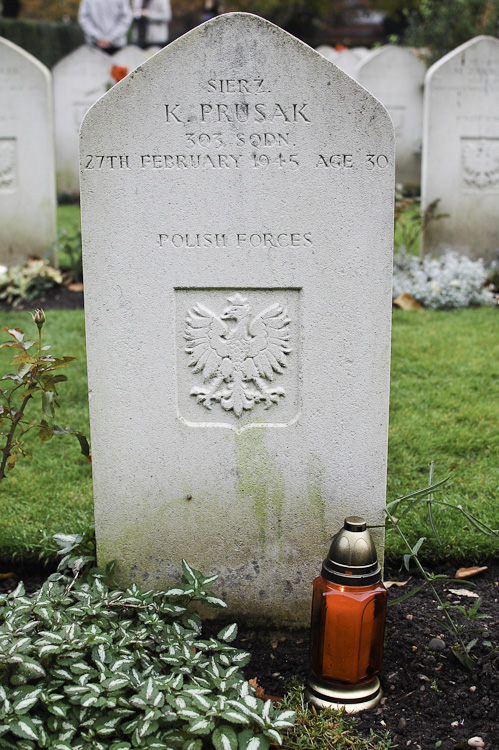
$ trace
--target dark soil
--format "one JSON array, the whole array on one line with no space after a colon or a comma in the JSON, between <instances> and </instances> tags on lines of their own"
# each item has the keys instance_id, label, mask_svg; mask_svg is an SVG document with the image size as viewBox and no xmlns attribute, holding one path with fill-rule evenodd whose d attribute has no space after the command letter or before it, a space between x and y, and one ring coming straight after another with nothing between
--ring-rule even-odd
<instances>
[{"instance_id":1,"label":"dark soil","mask_svg":"<svg viewBox=\"0 0 499 750\"><path fill-rule=\"evenodd\" d=\"M499 563L492 562L487 570L468 580L445 582L438 587L441 598L445 601L470 608L477 599L451 593L450 589L466 589L481 598L478 612L490 618L475 620L470 627L488 628L485 633L467 633L466 642L478 636L478 643L469 651L475 663L473 671L465 669L451 651L455 639L446 630L429 588L425 588L403 602L388 607L383 670L380 676L384 697L378 707L358 714L359 729L368 736L371 728L382 734L387 730L398 748L410 748L414 750L469 750L468 740L475 737L483 738L485 750L499 750ZM248 678L255 678L268 695L283 695L287 680L295 676L305 679L308 672L308 631L291 635L280 633L266 634L241 631L238 644L253 654L246 672ZM421 580L413 577L405 587L389 589L389 603L419 584ZM437 637L446 644L442 651L431 651L429 643ZM408 577L396 571L389 571L386 579L402 581ZM457 567L437 571L453 578ZM453 612L453 619L463 626L464 618Z\"/></svg>"},{"instance_id":2,"label":"dark soil","mask_svg":"<svg viewBox=\"0 0 499 750\"><path fill-rule=\"evenodd\" d=\"M445 582L439 586L441 599L469 608L477 599L453 593L449 589L466 589L480 597L481 603L477 613L488 615L489 619L475 620L474 627L487 627L487 632L467 635L467 640L478 636L478 643L470 650L476 664L473 671L466 670L452 652L453 639L445 629L429 589L425 588L399 604L388 607L383 670L380 676L384 697L379 707L358 714L359 731L368 735L371 728L381 734L388 730L397 748L410 748L414 750L469 750L468 740L474 737L482 738L485 750L499 750L499 563L491 562L487 570L468 580ZM251 653L252 657L246 671L247 679L255 679L266 695L283 697L288 681L295 677L305 680L308 670L308 631L280 632L245 630L242 624L235 644ZM21 577L29 594L40 586L49 572L27 568L16 573L16 578L0 578L0 591L10 590ZM421 582L414 577L403 587L389 589L389 603ZM432 651L429 644L435 637L446 643L442 651ZM395 571L389 571L386 579L402 581L408 577ZM440 571L453 578L455 567ZM216 633L218 626L212 624L206 629ZM462 616L455 621L463 624ZM9 570L3 563L3 571Z\"/></svg>"},{"instance_id":3,"label":"dark soil","mask_svg":"<svg viewBox=\"0 0 499 750\"><path fill-rule=\"evenodd\" d=\"M41 296L27 302L26 301L14 305L8 304L4 301L0 299L0 311L32 311L38 308L46 310L69 309L79 309L83 308L83 291L71 291L66 286L63 285L52 288Z\"/></svg>"}]
</instances>

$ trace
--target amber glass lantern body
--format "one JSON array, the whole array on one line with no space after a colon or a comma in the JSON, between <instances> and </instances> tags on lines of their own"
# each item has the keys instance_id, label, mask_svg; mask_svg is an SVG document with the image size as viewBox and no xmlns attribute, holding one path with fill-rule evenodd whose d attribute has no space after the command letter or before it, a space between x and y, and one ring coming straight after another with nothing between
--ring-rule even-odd
<instances>
[{"instance_id":1,"label":"amber glass lantern body","mask_svg":"<svg viewBox=\"0 0 499 750\"><path fill-rule=\"evenodd\" d=\"M381 581L365 586L347 586L326 580L322 575L314 579L311 622L310 659L312 670L317 677L325 681L349 685L354 685L370 680L380 672L382 664L383 646L387 600L387 592Z\"/></svg>"}]
</instances>

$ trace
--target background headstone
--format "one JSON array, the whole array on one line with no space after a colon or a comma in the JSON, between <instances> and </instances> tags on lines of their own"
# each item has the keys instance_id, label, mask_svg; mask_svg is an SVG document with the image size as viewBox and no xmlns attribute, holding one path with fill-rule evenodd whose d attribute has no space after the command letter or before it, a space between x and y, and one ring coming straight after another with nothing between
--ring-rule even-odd
<instances>
[{"instance_id":1,"label":"background headstone","mask_svg":"<svg viewBox=\"0 0 499 750\"><path fill-rule=\"evenodd\" d=\"M50 73L46 67L19 47L4 39L0 39L0 264L9 266L24 263L30 255L44 257L49 250L56 237L56 211L54 135L52 93Z\"/></svg>"},{"instance_id":2,"label":"background headstone","mask_svg":"<svg viewBox=\"0 0 499 750\"><path fill-rule=\"evenodd\" d=\"M108 89L114 82L111 76L111 67L116 64L112 57L97 49L86 45L82 45L57 63L53 69L56 143L57 190L59 194L79 195L79 128L86 112Z\"/></svg>"},{"instance_id":3,"label":"background headstone","mask_svg":"<svg viewBox=\"0 0 499 750\"><path fill-rule=\"evenodd\" d=\"M182 556L200 570L219 573L218 592L228 598L232 615L245 615L254 622L308 624L312 581L344 516L357 512L378 526L384 523L389 375L394 164L393 129L386 110L365 90L307 46L261 18L246 14L225 14L174 42L117 85L89 111L82 126L81 174L88 364L98 560L118 559L120 579L158 587L178 579ZM374 529L382 557L383 530Z\"/></svg>"},{"instance_id":4,"label":"background headstone","mask_svg":"<svg viewBox=\"0 0 499 750\"><path fill-rule=\"evenodd\" d=\"M330 61L333 62L338 55L338 51L333 47L329 45L321 45L316 48L317 52Z\"/></svg>"},{"instance_id":5,"label":"background headstone","mask_svg":"<svg viewBox=\"0 0 499 750\"><path fill-rule=\"evenodd\" d=\"M117 52L111 58L114 64L127 67L129 73L140 65L153 54L157 52L159 48L144 50L135 45L127 45Z\"/></svg>"},{"instance_id":6,"label":"background headstone","mask_svg":"<svg viewBox=\"0 0 499 750\"><path fill-rule=\"evenodd\" d=\"M449 247L474 259L482 258L488 263L499 257L499 40L492 37L480 36L464 44L442 58L428 70L425 85L425 106L423 140L422 190L422 208L425 212L437 200L436 214L448 214L427 223L423 238L422 252L439 255Z\"/></svg>"},{"instance_id":7,"label":"background headstone","mask_svg":"<svg viewBox=\"0 0 499 750\"><path fill-rule=\"evenodd\" d=\"M394 45L387 45L373 52L361 61L356 71L355 77L357 81L381 101L388 111L394 125L396 142L396 183L420 187L423 108L423 89L426 66L410 49Z\"/></svg>"},{"instance_id":8,"label":"background headstone","mask_svg":"<svg viewBox=\"0 0 499 750\"><path fill-rule=\"evenodd\" d=\"M355 80L357 68L359 64L359 56L351 49L344 49L337 54L332 61L338 67Z\"/></svg>"}]
</instances>

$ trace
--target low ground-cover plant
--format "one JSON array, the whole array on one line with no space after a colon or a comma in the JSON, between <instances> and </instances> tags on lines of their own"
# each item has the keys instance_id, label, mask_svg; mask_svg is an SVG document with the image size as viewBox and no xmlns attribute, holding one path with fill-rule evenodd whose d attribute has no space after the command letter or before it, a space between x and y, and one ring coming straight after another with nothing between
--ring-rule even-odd
<instances>
[{"instance_id":1,"label":"low ground-cover plant","mask_svg":"<svg viewBox=\"0 0 499 750\"><path fill-rule=\"evenodd\" d=\"M28 259L27 264L0 268L0 300L3 300L14 308L20 303L32 300L40 296L53 287L62 285L63 279L61 272L57 269L50 266L47 260L37 259Z\"/></svg>"},{"instance_id":2,"label":"low ground-cover plant","mask_svg":"<svg viewBox=\"0 0 499 750\"><path fill-rule=\"evenodd\" d=\"M304 700L304 685L295 679L288 687L288 691L281 705L285 709L296 711L296 720L294 726L286 732L283 738L283 750L387 750L396 746L386 730L381 736L370 729L370 736L359 736L356 728L357 719L341 710L329 709L318 711L313 707L309 707Z\"/></svg>"},{"instance_id":3,"label":"low ground-cover plant","mask_svg":"<svg viewBox=\"0 0 499 750\"><path fill-rule=\"evenodd\" d=\"M83 434L69 427L61 428L53 423L58 393L58 384L67 380L66 376L59 371L68 366L75 358L67 356L58 359L47 353L51 346L42 346L42 329L45 322L45 313L39 308L32 316L38 330L37 341L30 341L19 328L5 328L1 329L10 336L10 340L0 343L0 349L11 349L15 355L11 364L15 366L15 372L3 375L0 379L4 387L0 387L0 438L5 441L0 449L0 481L6 477L5 471L13 469L20 455L28 458L32 455L25 445L26 437L32 430L36 430L41 441L47 443L54 435L74 434L79 441L82 454L89 458L89 445ZM26 418L26 407L38 395L40 399L42 415L41 421L32 422Z\"/></svg>"},{"instance_id":4,"label":"low ground-cover plant","mask_svg":"<svg viewBox=\"0 0 499 750\"><path fill-rule=\"evenodd\" d=\"M26 597L21 583L14 592L0 598L0 745L3 750L129 750L136 747L146 750L267 750L271 744L281 744L280 731L294 725L294 711L275 709L270 700L257 699L254 688L245 680L241 671L250 655L230 645L238 632L235 624L223 627L216 638L203 639L201 619L188 608L193 600L209 607L227 607L210 589L217 576L206 577L184 562L182 583L164 592L144 591L134 584L124 591L112 588L113 563L103 570L93 566L94 559L81 545L92 546L88 535L56 535L63 556L57 572L49 577L35 597Z\"/></svg>"},{"instance_id":5,"label":"low ground-cover plant","mask_svg":"<svg viewBox=\"0 0 499 750\"><path fill-rule=\"evenodd\" d=\"M433 309L443 309L462 308L474 305L493 305L496 301L495 295L484 286L488 278L488 272L482 259L474 261L449 250L439 258L426 257L422 259L410 255L402 248L394 257L393 298L403 293L410 294L425 307Z\"/></svg>"}]
</instances>

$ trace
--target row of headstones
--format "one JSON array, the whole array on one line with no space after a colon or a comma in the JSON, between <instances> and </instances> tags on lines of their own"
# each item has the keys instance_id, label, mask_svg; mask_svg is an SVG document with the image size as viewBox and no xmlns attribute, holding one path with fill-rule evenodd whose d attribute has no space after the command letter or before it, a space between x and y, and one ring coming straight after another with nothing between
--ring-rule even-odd
<instances>
[{"instance_id":1,"label":"row of headstones","mask_svg":"<svg viewBox=\"0 0 499 750\"><path fill-rule=\"evenodd\" d=\"M111 57L97 49L83 45L57 64L52 73L41 63L18 46L4 39L0 40L0 265L9 266L24 262L31 255L44 257L56 239L56 195L62 193L79 196L79 129L85 113L115 82L111 72L113 66L125 67L129 70L135 69L158 49L142 50L134 46L128 46Z\"/></svg>"},{"instance_id":2,"label":"row of headstones","mask_svg":"<svg viewBox=\"0 0 499 750\"><path fill-rule=\"evenodd\" d=\"M491 260L497 255L494 197L499 187L499 116L497 103L499 44L496 39L479 37L443 58L426 75L427 98L422 189L424 208L440 200L439 213L449 214L450 218L429 225L425 235L425 250L438 253L448 245L465 253ZM11 264L30 253L39 254L53 241L55 233L55 196L50 75L41 64L10 43L2 41L1 50L3 110L10 113L2 121L0 136L0 212L4 248L0 253L0 263ZM317 50L360 83L380 100L388 110L395 127L396 141L396 183L419 186L423 135L423 88L426 66L413 51L390 44L371 53L363 49L337 51L322 47ZM130 46L111 57L84 45L59 62L53 69L55 109L55 153L57 194L79 195L78 154L78 132L84 114L112 85L111 67L118 64L133 70L152 53ZM25 215L26 205L31 207L34 222L20 227L16 216ZM20 169L27 169L27 175L22 179ZM31 239L35 222L37 235ZM24 188L19 192L20 179ZM21 140L23 159L19 151Z\"/></svg>"}]
</instances>

